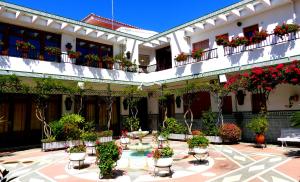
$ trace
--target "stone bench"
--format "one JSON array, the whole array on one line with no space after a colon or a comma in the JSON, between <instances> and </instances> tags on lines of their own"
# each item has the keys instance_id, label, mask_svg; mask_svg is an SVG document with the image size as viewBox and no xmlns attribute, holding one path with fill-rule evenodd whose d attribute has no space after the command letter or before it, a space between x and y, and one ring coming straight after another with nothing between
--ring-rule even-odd
<instances>
[{"instance_id":1,"label":"stone bench","mask_svg":"<svg viewBox=\"0 0 300 182\"><path fill-rule=\"evenodd\" d=\"M286 129L281 129L281 134L280 138L277 138L278 141L282 142L282 148L284 145L287 146L287 142L300 142L300 128L284 128Z\"/></svg>"}]
</instances>

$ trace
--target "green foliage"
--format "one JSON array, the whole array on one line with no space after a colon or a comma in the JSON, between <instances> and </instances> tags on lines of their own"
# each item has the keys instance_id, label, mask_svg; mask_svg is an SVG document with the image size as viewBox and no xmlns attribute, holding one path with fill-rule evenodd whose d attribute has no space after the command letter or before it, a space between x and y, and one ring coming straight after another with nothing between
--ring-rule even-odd
<instances>
[{"instance_id":1,"label":"green foliage","mask_svg":"<svg viewBox=\"0 0 300 182\"><path fill-rule=\"evenodd\" d=\"M170 133L168 129L164 128L158 133L158 136L161 136L166 139L169 137Z\"/></svg>"},{"instance_id":2,"label":"green foliage","mask_svg":"<svg viewBox=\"0 0 300 182\"><path fill-rule=\"evenodd\" d=\"M269 124L267 119L266 116L259 116L254 118L253 118L247 126L247 128L248 128L254 132L254 133L259 134L264 134L268 129Z\"/></svg>"},{"instance_id":3,"label":"green foliage","mask_svg":"<svg viewBox=\"0 0 300 182\"><path fill-rule=\"evenodd\" d=\"M96 147L97 153L97 159L99 160L98 164L99 170L100 168L100 173L103 177L108 178L112 176L112 170L116 162L119 158L120 154L120 151L117 145L113 142L108 142L104 143L97 143Z\"/></svg>"},{"instance_id":4,"label":"green foliage","mask_svg":"<svg viewBox=\"0 0 300 182\"><path fill-rule=\"evenodd\" d=\"M165 129L168 130L169 133L180 134L185 134L187 133L187 129L186 126L180 123L179 124L175 118L167 118L165 122Z\"/></svg>"},{"instance_id":5,"label":"green foliage","mask_svg":"<svg viewBox=\"0 0 300 182\"><path fill-rule=\"evenodd\" d=\"M291 120L290 120L292 124L290 125L293 127L300 127L300 111L296 112L295 112L291 118Z\"/></svg>"},{"instance_id":6,"label":"green foliage","mask_svg":"<svg viewBox=\"0 0 300 182\"><path fill-rule=\"evenodd\" d=\"M166 148L165 146L162 150L161 148L161 157L164 158L169 158L173 156L174 154L174 153L173 149L168 146Z\"/></svg>"},{"instance_id":7,"label":"green foliage","mask_svg":"<svg viewBox=\"0 0 300 182\"><path fill-rule=\"evenodd\" d=\"M205 135L210 136L215 136L219 135L219 127L218 129L216 122L217 124L217 114L211 111L206 111L208 112L203 112L202 117L202 124L203 130L202 130Z\"/></svg>"},{"instance_id":8,"label":"green foliage","mask_svg":"<svg viewBox=\"0 0 300 182\"><path fill-rule=\"evenodd\" d=\"M81 135L81 139L85 141L93 141L93 142L97 140L98 136L97 137L97 133L93 132L83 132Z\"/></svg>"},{"instance_id":9,"label":"green foliage","mask_svg":"<svg viewBox=\"0 0 300 182\"><path fill-rule=\"evenodd\" d=\"M0 75L0 93L16 93L14 92L27 93L29 91L29 87L21 82L21 80L15 75Z\"/></svg>"},{"instance_id":10,"label":"green foliage","mask_svg":"<svg viewBox=\"0 0 300 182\"><path fill-rule=\"evenodd\" d=\"M53 121L49 123L49 125L52 131L53 136L55 137L57 141L73 140L77 140L80 139L81 133L84 131L90 131L88 130L83 130L86 128L90 128L90 123L85 121L83 117L77 114L66 114L58 121Z\"/></svg>"},{"instance_id":11,"label":"green foliage","mask_svg":"<svg viewBox=\"0 0 300 182\"><path fill-rule=\"evenodd\" d=\"M140 126L140 122L139 118L130 117L126 117L125 119L124 126L127 130L133 132L131 131L136 131L138 130Z\"/></svg>"},{"instance_id":12,"label":"green foliage","mask_svg":"<svg viewBox=\"0 0 300 182\"><path fill-rule=\"evenodd\" d=\"M53 136L48 137L50 138L42 139L41 142L44 143L49 143L57 141L55 140L57 139Z\"/></svg>"},{"instance_id":13,"label":"green foliage","mask_svg":"<svg viewBox=\"0 0 300 182\"><path fill-rule=\"evenodd\" d=\"M200 147L207 147L209 145L209 141L206 137L199 135L195 135L197 136L194 136L190 139L187 141L189 148Z\"/></svg>"},{"instance_id":14,"label":"green foliage","mask_svg":"<svg viewBox=\"0 0 300 182\"><path fill-rule=\"evenodd\" d=\"M98 133L97 134L98 137L109 137L113 135L113 131L111 130L105 130L107 131L102 131Z\"/></svg>"},{"instance_id":15,"label":"green foliage","mask_svg":"<svg viewBox=\"0 0 300 182\"><path fill-rule=\"evenodd\" d=\"M86 147L84 145L80 145L78 146L74 146L69 149L69 152L72 153L82 153L86 152Z\"/></svg>"},{"instance_id":16,"label":"green foliage","mask_svg":"<svg viewBox=\"0 0 300 182\"><path fill-rule=\"evenodd\" d=\"M52 131L52 135L54 136L57 141L63 141L67 138L65 138L64 129L64 123L63 123L59 121L53 121L49 123L50 127Z\"/></svg>"}]
</instances>

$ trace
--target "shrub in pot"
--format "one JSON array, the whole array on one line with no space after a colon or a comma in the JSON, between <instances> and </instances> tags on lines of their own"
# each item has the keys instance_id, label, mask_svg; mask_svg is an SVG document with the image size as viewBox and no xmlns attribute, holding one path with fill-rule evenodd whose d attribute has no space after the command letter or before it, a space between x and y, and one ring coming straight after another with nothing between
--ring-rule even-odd
<instances>
[{"instance_id":1,"label":"shrub in pot","mask_svg":"<svg viewBox=\"0 0 300 182\"><path fill-rule=\"evenodd\" d=\"M198 148L207 148L208 144L209 146L209 141L206 137L199 135L198 136L194 136L190 139L187 142L189 149Z\"/></svg>"},{"instance_id":2,"label":"shrub in pot","mask_svg":"<svg viewBox=\"0 0 300 182\"><path fill-rule=\"evenodd\" d=\"M112 172L116 162L120 158L122 151L122 149L116 145L113 141L104 143L96 142L96 149L98 164L98 166L100 170L100 174L102 178L111 178L112 176Z\"/></svg>"},{"instance_id":3,"label":"shrub in pot","mask_svg":"<svg viewBox=\"0 0 300 182\"><path fill-rule=\"evenodd\" d=\"M113 130L112 132L112 130L108 130L106 131L102 131L97 133L97 135L99 139L100 142L108 142L112 141Z\"/></svg>"},{"instance_id":4,"label":"shrub in pot","mask_svg":"<svg viewBox=\"0 0 300 182\"><path fill-rule=\"evenodd\" d=\"M202 130L205 135L210 136L218 136L219 134L219 128L218 128L216 123L217 119L217 114L211 111L206 111L208 112L203 112L202 117L203 130Z\"/></svg>"},{"instance_id":5,"label":"shrub in pot","mask_svg":"<svg viewBox=\"0 0 300 182\"><path fill-rule=\"evenodd\" d=\"M153 155L154 161L155 166L162 167L167 167L171 166L173 161L172 157L174 154L174 152L172 148L168 146L166 147L165 147L161 149L156 149L153 151Z\"/></svg>"},{"instance_id":6,"label":"shrub in pot","mask_svg":"<svg viewBox=\"0 0 300 182\"><path fill-rule=\"evenodd\" d=\"M133 131L137 131L140 127L140 123L139 118L130 117L126 117L125 119L124 126L127 130L131 132Z\"/></svg>"},{"instance_id":7,"label":"shrub in pot","mask_svg":"<svg viewBox=\"0 0 300 182\"><path fill-rule=\"evenodd\" d=\"M247 128L248 128L256 134L256 141L258 144L262 144L265 143L265 133L268 129L269 124L267 119L266 116L259 116L254 118L253 118L247 126Z\"/></svg>"},{"instance_id":8,"label":"shrub in pot","mask_svg":"<svg viewBox=\"0 0 300 182\"><path fill-rule=\"evenodd\" d=\"M84 142L86 146L94 146L95 142L96 141L98 137L96 133L94 132L84 132L81 134L81 138Z\"/></svg>"},{"instance_id":9,"label":"shrub in pot","mask_svg":"<svg viewBox=\"0 0 300 182\"><path fill-rule=\"evenodd\" d=\"M192 133L193 137L195 135L203 135L203 133L199 130L193 130Z\"/></svg>"},{"instance_id":10,"label":"shrub in pot","mask_svg":"<svg viewBox=\"0 0 300 182\"><path fill-rule=\"evenodd\" d=\"M241 129L236 125L232 123L225 123L227 124L223 124L220 128L220 135L223 140L223 141L227 142L234 143L239 141L241 137Z\"/></svg>"},{"instance_id":11,"label":"shrub in pot","mask_svg":"<svg viewBox=\"0 0 300 182\"><path fill-rule=\"evenodd\" d=\"M79 146L74 146L69 148L69 160L72 161L84 161L84 160L86 156L86 147L83 145L77 145ZM80 163L79 164L80 166Z\"/></svg>"}]
</instances>

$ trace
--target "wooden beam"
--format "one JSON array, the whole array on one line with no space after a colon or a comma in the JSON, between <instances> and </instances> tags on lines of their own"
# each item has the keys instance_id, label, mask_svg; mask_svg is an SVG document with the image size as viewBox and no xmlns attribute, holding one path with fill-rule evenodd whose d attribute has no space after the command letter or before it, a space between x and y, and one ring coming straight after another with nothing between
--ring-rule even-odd
<instances>
[{"instance_id":1,"label":"wooden beam","mask_svg":"<svg viewBox=\"0 0 300 182\"><path fill-rule=\"evenodd\" d=\"M99 38L105 34L105 32L98 31L97 34L97 38Z\"/></svg>"},{"instance_id":2,"label":"wooden beam","mask_svg":"<svg viewBox=\"0 0 300 182\"><path fill-rule=\"evenodd\" d=\"M186 27L184 30L188 32L194 33L194 28L190 27Z\"/></svg>"},{"instance_id":3,"label":"wooden beam","mask_svg":"<svg viewBox=\"0 0 300 182\"><path fill-rule=\"evenodd\" d=\"M15 18L18 19L19 19L22 14L20 11L16 11L16 13Z\"/></svg>"},{"instance_id":4,"label":"wooden beam","mask_svg":"<svg viewBox=\"0 0 300 182\"><path fill-rule=\"evenodd\" d=\"M215 26L215 20L213 19L208 19L205 21L209 24L213 26Z\"/></svg>"},{"instance_id":5,"label":"wooden beam","mask_svg":"<svg viewBox=\"0 0 300 182\"><path fill-rule=\"evenodd\" d=\"M197 23L193 25L194 27L202 30L204 29L204 27L203 23Z\"/></svg>"},{"instance_id":6,"label":"wooden beam","mask_svg":"<svg viewBox=\"0 0 300 182\"><path fill-rule=\"evenodd\" d=\"M157 39L162 42L167 43L169 42L169 39L166 37L161 37Z\"/></svg>"},{"instance_id":7,"label":"wooden beam","mask_svg":"<svg viewBox=\"0 0 300 182\"><path fill-rule=\"evenodd\" d=\"M52 19L48 19L47 22L47 26L51 26L54 22L54 20Z\"/></svg>"},{"instance_id":8,"label":"wooden beam","mask_svg":"<svg viewBox=\"0 0 300 182\"><path fill-rule=\"evenodd\" d=\"M74 33L78 32L79 31L84 27L81 26L75 26L74 29Z\"/></svg>"},{"instance_id":9,"label":"wooden beam","mask_svg":"<svg viewBox=\"0 0 300 182\"><path fill-rule=\"evenodd\" d=\"M86 35L89 35L95 31L91 29L86 29Z\"/></svg>"}]
</instances>

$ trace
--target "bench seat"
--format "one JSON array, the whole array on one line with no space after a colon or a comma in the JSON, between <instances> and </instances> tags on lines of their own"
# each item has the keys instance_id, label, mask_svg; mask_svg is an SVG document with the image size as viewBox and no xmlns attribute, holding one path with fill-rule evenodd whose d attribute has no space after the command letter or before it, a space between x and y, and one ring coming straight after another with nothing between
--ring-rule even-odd
<instances>
[{"instance_id":1,"label":"bench seat","mask_svg":"<svg viewBox=\"0 0 300 182\"><path fill-rule=\"evenodd\" d=\"M278 141L282 142L282 148L284 145L287 146L287 143L285 142L300 142L300 128L284 128L286 129L281 129L281 134L280 138L277 138L277 142Z\"/></svg>"}]
</instances>

